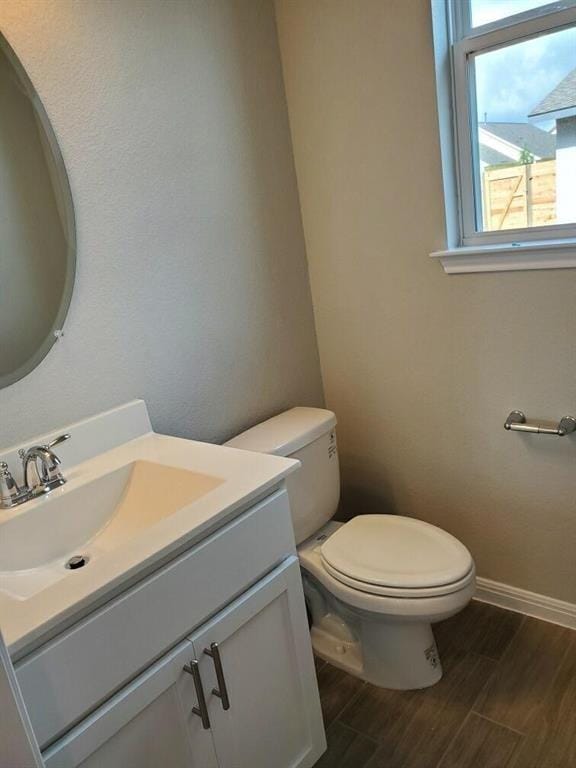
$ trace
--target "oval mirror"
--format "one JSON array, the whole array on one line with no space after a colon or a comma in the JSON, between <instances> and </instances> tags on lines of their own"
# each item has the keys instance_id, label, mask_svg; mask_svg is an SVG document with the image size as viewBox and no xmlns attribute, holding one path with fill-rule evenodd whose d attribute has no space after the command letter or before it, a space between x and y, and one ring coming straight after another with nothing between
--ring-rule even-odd
<instances>
[{"instance_id":1,"label":"oval mirror","mask_svg":"<svg viewBox=\"0 0 576 768\"><path fill-rule=\"evenodd\" d=\"M75 274L75 230L73 204L67 175L54 133L42 104L22 66L7 42L0 33L0 387L5 387L26 375L44 358L60 334L70 302Z\"/></svg>"}]
</instances>

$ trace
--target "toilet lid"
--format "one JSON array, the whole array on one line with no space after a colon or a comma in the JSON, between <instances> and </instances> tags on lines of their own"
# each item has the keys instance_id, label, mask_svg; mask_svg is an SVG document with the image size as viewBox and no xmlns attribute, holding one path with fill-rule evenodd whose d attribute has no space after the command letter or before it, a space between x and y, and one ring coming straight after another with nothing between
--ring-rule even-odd
<instances>
[{"instance_id":1,"label":"toilet lid","mask_svg":"<svg viewBox=\"0 0 576 768\"><path fill-rule=\"evenodd\" d=\"M354 518L341 527L321 545L321 558L332 569L358 582L382 586L419 589L452 584L464 578L473 566L472 558L466 547L449 533L426 522L406 517L391 515L363 515Z\"/></svg>"}]
</instances>

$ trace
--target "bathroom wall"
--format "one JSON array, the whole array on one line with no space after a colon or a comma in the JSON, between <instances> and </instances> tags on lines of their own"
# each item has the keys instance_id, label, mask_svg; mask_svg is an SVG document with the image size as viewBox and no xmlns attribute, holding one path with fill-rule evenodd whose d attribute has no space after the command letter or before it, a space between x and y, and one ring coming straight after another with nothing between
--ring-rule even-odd
<instances>
[{"instance_id":1,"label":"bathroom wall","mask_svg":"<svg viewBox=\"0 0 576 768\"><path fill-rule=\"evenodd\" d=\"M0 391L0 444L7 445L136 397L146 398L156 430L207 440L220 440L251 423L293 405L323 403L303 238L272 0L53 0L3 0L0 4L0 28L25 66L51 119L69 174L76 208L79 272L64 337L36 370L20 382Z\"/></svg>"},{"instance_id":2,"label":"bathroom wall","mask_svg":"<svg viewBox=\"0 0 576 768\"><path fill-rule=\"evenodd\" d=\"M534 419L576 415L576 270L448 276L427 254L444 244L444 225L429 0L277 0L277 15L326 398L339 417L339 440L348 512L390 511L416 516L445 527L469 545L482 576L576 603L576 440L506 434L502 425L510 409L520 408Z\"/></svg>"}]
</instances>

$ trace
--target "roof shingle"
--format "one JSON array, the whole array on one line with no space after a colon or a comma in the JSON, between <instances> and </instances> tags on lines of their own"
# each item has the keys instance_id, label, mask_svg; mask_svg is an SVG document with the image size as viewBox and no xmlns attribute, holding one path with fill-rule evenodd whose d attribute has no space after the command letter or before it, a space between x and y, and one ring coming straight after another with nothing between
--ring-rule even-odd
<instances>
[{"instance_id":1,"label":"roof shingle","mask_svg":"<svg viewBox=\"0 0 576 768\"><path fill-rule=\"evenodd\" d=\"M571 108L576 107L576 67L555 87L530 113L529 117L543 116L549 113Z\"/></svg>"},{"instance_id":2,"label":"roof shingle","mask_svg":"<svg viewBox=\"0 0 576 768\"><path fill-rule=\"evenodd\" d=\"M551 158L555 156L556 141L555 136L530 123L512 122L480 122L478 127L515 146L520 150L525 149L540 158Z\"/></svg>"}]
</instances>

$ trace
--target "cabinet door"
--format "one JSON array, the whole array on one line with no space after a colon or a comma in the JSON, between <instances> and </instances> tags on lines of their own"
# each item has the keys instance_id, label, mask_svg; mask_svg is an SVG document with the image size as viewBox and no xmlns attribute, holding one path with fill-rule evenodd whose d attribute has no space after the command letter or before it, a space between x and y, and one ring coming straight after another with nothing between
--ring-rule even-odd
<instances>
[{"instance_id":1,"label":"cabinet door","mask_svg":"<svg viewBox=\"0 0 576 768\"><path fill-rule=\"evenodd\" d=\"M183 668L195 658L192 645L187 639L124 688L43 754L46 768L158 768L218 768L210 730L204 730L200 718L191 711L198 703L193 679Z\"/></svg>"},{"instance_id":2,"label":"cabinet door","mask_svg":"<svg viewBox=\"0 0 576 768\"><path fill-rule=\"evenodd\" d=\"M191 637L208 701L208 708L219 768L308 768L314 764L325 749L325 740L304 602L298 559L292 556ZM222 671L218 680L218 656Z\"/></svg>"}]
</instances>

